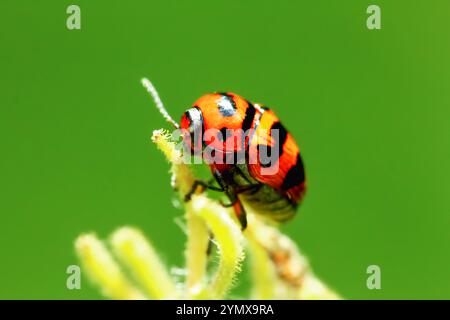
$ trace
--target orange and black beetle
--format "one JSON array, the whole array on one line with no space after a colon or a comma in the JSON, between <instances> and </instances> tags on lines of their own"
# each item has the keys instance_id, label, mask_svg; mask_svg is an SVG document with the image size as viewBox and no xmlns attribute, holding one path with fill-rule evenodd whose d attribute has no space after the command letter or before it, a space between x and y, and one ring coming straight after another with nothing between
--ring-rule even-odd
<instances>
[{"instance_id":1,"label":"orange and black beetle","mask_svg":"<svg viewBox=\"0 0 450 320\"><path fill-rule=\"evenodd\" d=\"M185 112L180 122L186 147L192 154L201 156L210 167L213 175L220 188L199 180L194 185L191 193L186 196L187 201L199 186L224 192L229 199L243 228L247 225L245 206L250 207L254 212L279 222L285 221L293 217L304 196L306 189L305 174L299 148L291 135L280 122L277 116L266 107L252 103L233 93L215 93L204 95L194 103L192 107ZM167 114L155 90L147 79L142 82L154 98L165 118L178 128L178 124ZM262 154L268 155L267 160ZM240 159L239 154L243 155Z\"/></svg>"}]
</instances>

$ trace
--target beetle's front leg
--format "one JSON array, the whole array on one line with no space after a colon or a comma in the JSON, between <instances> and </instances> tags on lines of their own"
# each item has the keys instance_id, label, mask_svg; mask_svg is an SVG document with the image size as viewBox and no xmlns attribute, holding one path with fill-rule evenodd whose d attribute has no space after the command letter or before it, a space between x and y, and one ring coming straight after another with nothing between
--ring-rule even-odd
<instances>
[{"instance_id":1,"label":"beetle's front leg","mask_svg":"<svg viewBox=\"0 0 450 320\"><path fill-rule=\"evenodd\" d=\"M247 215L245 210L241 202L237 196L235 196L236 198L233 202L233 208L236 215L241 225L241 230L243 231L246 229L247 225Z\"/></svg>"},{"instance_id":2,"label":"beetle's front leg","mask_svg":"<svg viewBox=\"0 0 450 320\"><path fill-rule=\"evenodd\" d=\"M189 192L185 195L184 200L186 202L190 201L192 197L192 195L196 193L197 189L202 186L202 192L205 190L210 190L222 192L225 190L221 187L217 187L212 184L214 180L206 182L207 181L199 180L195 180Z\"/></svg>"}]
</instances>

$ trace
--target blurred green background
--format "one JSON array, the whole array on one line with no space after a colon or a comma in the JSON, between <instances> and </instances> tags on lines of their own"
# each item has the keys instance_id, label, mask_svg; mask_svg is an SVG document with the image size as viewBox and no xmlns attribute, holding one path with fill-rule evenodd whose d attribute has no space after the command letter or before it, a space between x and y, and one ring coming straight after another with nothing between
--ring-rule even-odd
<instances>
[{"instance_id":1,"label":"blurred green background","mask_svg":"<svg viewBox=\"0 0 450 320\"><path fill-rule=\"evenodd\" d=\"M173 193L169 185L168 164L150 141L151 130L167 126L138 81L145 75L153 81L170 111L177 119L202 93L230 90L254 101L266 103L273 108L301 145L310 189L297 217L282 229L299 243L318 275L346 298L450 298L450 165L450 1L443 1L194 1L24 1L2 0L0 4L0 180L0 298L89 299L102 297L83 279L82 290L66 290L66 266L77 263L72 241L82 232L95 231L103 238L122 224L139 226L151 238L169 265L183 266L184 235L173 220L183 214L171 204ZM69 31L66 27L66 8L70 3L81 6L82 30ZM382 11L382 30L371 31L366 28L367 5L379 4ZM382 267L382 290L368 290L366 268L373 263ZM233 294L243 297L248 289L244 283Z\"/></svg>"}]
</instances>

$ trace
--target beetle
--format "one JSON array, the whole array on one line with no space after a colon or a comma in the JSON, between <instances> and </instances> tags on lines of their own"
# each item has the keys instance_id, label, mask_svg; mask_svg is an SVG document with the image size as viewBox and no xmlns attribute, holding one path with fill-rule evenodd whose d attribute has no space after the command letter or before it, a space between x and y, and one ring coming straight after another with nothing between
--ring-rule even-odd
<instances>
[{"instance_id":1,"label":"beetle","mask_svg":"<svg viewBox=\"0 0 450 320\"><path fill-rule=\"evenodd\" d=\"M285 222L293 217L306 192L306 183L305 172L299 148L293 137L281 123L273 111L265 106L251 102L236 94L230 92L206 94L198 99L182 116L179 124L170 117L163 105L157 92L149 80L143 78L142 83L155 100L156 105L166 120L182 132L185 149L193 155L203 158L210 168L213 176L219 186L200 180L195 181L190 192L185 196L185 201L189 201L192 195L199 187L223 192L231 202L225 206L232 206L243 230L247 227L246 207L258 214L278 222Z\"/></svg>"}]
</instances>

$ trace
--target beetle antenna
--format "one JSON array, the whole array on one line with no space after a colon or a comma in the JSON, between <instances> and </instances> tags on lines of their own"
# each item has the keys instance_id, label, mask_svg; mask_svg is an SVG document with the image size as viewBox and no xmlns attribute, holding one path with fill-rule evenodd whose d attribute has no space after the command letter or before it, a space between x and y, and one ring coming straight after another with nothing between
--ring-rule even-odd
<instances>
[{"instance_id":1,"label":"beetle antenna","mask_svg":"<svg viewBox=\"0 0 450 320\"><path fill-rule=\"evenodd\" d=\"M173 119L169 114L165 108L161 100L157 91L151 82L146 78L142 78L141 82L144 87L154 100L156 106L166 121L170 123L177 129L179 129L179 124L175 121Z\"/></svg>"}]
</instances>

